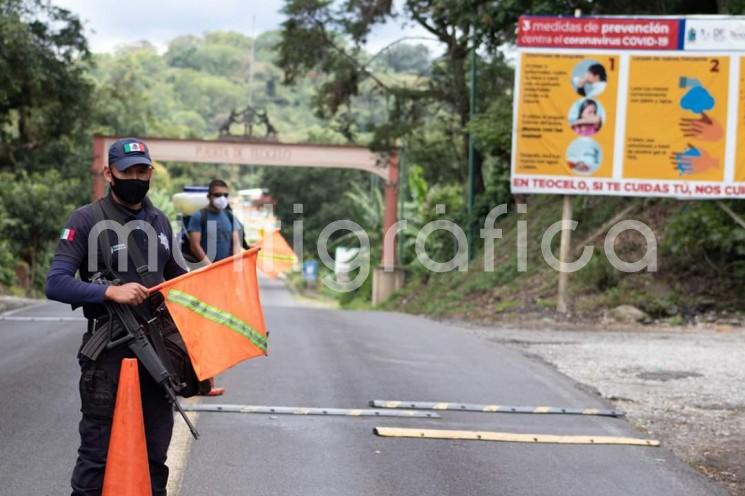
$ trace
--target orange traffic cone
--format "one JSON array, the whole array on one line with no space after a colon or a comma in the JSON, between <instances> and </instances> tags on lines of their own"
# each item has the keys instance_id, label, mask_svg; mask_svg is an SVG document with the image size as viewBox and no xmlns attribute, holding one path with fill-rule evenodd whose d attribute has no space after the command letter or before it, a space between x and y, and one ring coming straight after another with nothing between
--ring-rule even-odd
<instances>
[{"instance_id":1,"label":"orange traffic cone","mask_svg":"<svg viewBox=\"0 0 745 496\"><path fill-rule=\"evenodd\" d=\"M141 401L137 359L122 359L119 382L117 392L103 485L103 496L152 496L143 414Z\"/></svg>"}]
</instances>

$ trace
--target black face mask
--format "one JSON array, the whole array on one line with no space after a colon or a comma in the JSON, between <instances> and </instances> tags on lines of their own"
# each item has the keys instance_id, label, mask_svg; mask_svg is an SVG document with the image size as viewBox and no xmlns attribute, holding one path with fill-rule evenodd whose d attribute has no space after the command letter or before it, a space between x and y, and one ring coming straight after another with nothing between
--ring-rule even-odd
<instances>
[{"instance_id":1,"label":"black face mask","mask_svg":"<svg viewBox=\"0 0 745 496\"><path fill-rule=\"evenodd\" d=\"M118 179L112 177L111 188L118 198L124 202L132 205L140 203L144 198L148 191L150 182L136 179Z\"/></svg>"}]
</instances>

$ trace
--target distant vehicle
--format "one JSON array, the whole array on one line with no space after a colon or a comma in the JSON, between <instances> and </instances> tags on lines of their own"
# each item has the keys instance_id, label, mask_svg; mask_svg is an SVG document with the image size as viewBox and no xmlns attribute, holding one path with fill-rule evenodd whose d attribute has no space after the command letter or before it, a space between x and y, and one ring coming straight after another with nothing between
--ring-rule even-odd
<instances>
[{"instance_id":1,"label":"distant vehicle","mask_svg":"<svg viewBox=\"0 0 745 496\"><path fill-rule=\"evenodd\" d=\"M336 281L344 283L351 281L350 273L353 269L351 262L359 253L360 249L358 248L337 247L335 251L335 265L334 269L335 273Z\"/></svg>"},{"instance_id":2,"label":"distant vehicle","mask_svg":"<svg viewBox=\"0 0 745 496\"><path fill-rule=\"evenodd\" d=\"M239 190L237 199L231 199L231 206L235 215L244 227L246 239L249 244L253 245L265 236L265 234L270 233L279 228L279 221L273 212L276 201L269 195L265 189L259 188Z\"/></svg>"}]
</instances>

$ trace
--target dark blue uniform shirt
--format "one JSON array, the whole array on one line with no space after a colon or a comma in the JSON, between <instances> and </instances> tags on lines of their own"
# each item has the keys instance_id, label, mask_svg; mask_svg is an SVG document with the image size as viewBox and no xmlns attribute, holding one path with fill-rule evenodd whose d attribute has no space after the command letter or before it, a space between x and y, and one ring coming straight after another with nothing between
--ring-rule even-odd
<instances>
[{"instance_id":1,"label":"dark blue uniform shirt","mask_svg":"<svg viewBox=\"0 0 745 496\"><path fill-rule=\"evenodd\" d=\"M105 270L105 262L99 249L94 271L89 269L89 235L97 220L94 210L94 204L88 204L73 212L63 230L47 277L46 294L49 299L71 304L73 308L83 306L85 316L90 319L106 314L103 305L106 286L90 283L91 276L97 272ZM167 217L146 198L141 209L137 211L130 210L114 202L110 193L104 200L111 209L117 209L127 222L133 221L150 224L157 239L157 250L155 277L159 282L178 276L186 272L174 259L172 251L180 248L173 245L173 237L171 225ZM113 269L117 271L123 283L132 282L143 283L134 263L128 255L126 266L117 266L119 250L127 250L128 240L118 239L118 235L112 230L108 230L101 234L109 237ZM129 235L132 242L135 242L146 261L148 260L148 239L146 231L134 225ZM74 278L77 271L80 275L80 279Z\"/></svg>"}]
</instances>

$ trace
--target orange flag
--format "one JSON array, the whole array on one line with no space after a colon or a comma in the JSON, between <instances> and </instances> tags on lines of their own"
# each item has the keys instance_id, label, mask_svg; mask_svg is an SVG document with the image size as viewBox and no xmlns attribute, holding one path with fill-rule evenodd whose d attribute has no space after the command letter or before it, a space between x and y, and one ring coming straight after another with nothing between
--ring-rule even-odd
<instances>
[{"instance_id":1,"label":"orange flag","mask_svg":"<svg viewBox=\"0 0 745 496\"><path fill-rule=\"evenodd\" d=\"M274 230L259 241L257 245L261 247L262 249L258 256L258 265L260 270L272 279L276 278L280 274L285 273L291 270L297 262L297 257L292 249L282 236L279 230Z\"/></svg>"},{"instance_id":2,"label":"orange flag","mask_svg":"<svg viewBox=\"0 0 745 496\"><path fill-rule=\"evenodd\" d=\"M215 376L242 361L267 354L267 334L260 302L256 268L259 246L247 251L167 281L149 290L162 292L167 307L184 341L198 378L202 380Z\"/></svg>"}]
</instances>

